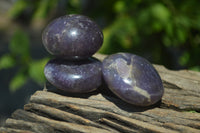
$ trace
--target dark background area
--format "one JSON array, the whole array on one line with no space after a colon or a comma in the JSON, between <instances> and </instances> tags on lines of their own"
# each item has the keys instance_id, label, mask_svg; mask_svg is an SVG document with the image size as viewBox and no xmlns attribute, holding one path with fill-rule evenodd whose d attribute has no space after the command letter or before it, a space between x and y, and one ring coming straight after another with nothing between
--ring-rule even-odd
<instances>
[{"instance_id":1,"label":"dark background area","mask_svg":"<svg viewBox=\"0 0 200 133\"><path fill-rule=\"evenodd\" d=\"M22 107L28 100L31 94L32 94L37 90L42 90L45 82L43 71L44 66L50 57L42 45L41 34L46 25L53 19L66 14L80 14L88 16L98 23L102 29L104 34L104 42L102 47L99 51L100 53L109 54L120 52L130 52L144 57L153 63L163 65L168 68L176 70L185 69L200 71L200 63L199 59L200 45L200 4L199 0L182 0L181 2L176 0L148 0L144 1L138 0L102 0L100 1L86 0L6 0L1 0L0 3L0 84L0 125L15 110Z\"/></svg>"}]
</instances>

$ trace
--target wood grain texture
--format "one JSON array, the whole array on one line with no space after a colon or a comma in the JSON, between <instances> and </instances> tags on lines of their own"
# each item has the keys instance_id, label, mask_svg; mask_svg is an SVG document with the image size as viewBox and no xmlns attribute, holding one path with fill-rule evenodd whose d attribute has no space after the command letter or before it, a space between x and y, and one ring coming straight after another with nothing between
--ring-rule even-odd
<instances>
[{"instance_id":1,"label":"wood grain texture","mask_svg":"<svg viewBox=\"0 0 200 133\"><path fill-rule=\"evenodd\" d=\"M154 65L161 77L165 88L165 92L162 100L154 105L147 107L139 107L128 104L121 100L109 91L105 84L103 85L95 91L87 94L71 94L58 90L51 86L47 86L47 90L34 92L36 93L31 96L29 103L25 105L23 110L19 109L14 112L10 118L6 120L4 127L0 127L0 132L7 133L30 133L34 132L39 133L47 133L54 132L58 133L69 132L73 132L110 133L122 133L149 132L178 133L199 133L200 131L200 73L186 70L176 71L169 70L162 66L158 65ZM94 56L102 60L107 56L97 54Z\"/></svg>"}]
</instances>

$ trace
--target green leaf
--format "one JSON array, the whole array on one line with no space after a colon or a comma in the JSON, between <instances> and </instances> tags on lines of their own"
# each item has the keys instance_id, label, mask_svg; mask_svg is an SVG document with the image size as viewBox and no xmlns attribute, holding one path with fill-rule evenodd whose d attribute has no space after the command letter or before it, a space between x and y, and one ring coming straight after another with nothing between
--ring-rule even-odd
<instances>
[{"instance_id":1,"label":"green leaf","mask_svg":"<svg viewBox=\"0 0 200 133\"><path fill-rule=\"evenodd\" d=\"M200 72L200 66L192 66L194 67L190 67L189 69L195 71Z\"/></svg>"},{"instance_id":2,"label":"green leaf","mask_svg":"<svg viewBox=\"0 0 200 133\"><path fill-rule=\"evenodd\" d=\"M174 28L172 22L168 22L165 26L165 29L167 36L172 37L173 37L174 33L173 28Z\"/></svg>"},{"instance_id":3,"label":"green leaf","mask_svg":"<svg viewBox=\"0 0 200 133\"><path fill-rule=\"evenodd\" d=\"M114 8L115 12L120 13L124 12L126 9L125 2L122 0L118 1L117 1L114 6Z\"/></svg>"},{"instance_id":4,"label":"green leaf","mask_svg":"<svg viewBox=\"0 0 200 133\"><path fill-rule=\"evenodd\" d=\"M69 1L72 6L75 7L80 8L81 2L80 0L71 0Z\"/></svg>"},{"instance_id":5,"label":"green leaf","mask_svg":"<svg viewBox=\"0 0 200 133\"><path fill-rule=\"evenodd\" d=\"M12 18L15 18L21 14L25 9L25 7L26 9L28 5L28 1L26 0L17 0L10 10L9 11L8 15Z\"/></svg>"},{"instance_id":6,"label":"green leaf","mask_svg":"<svg viewBox=\"0 0 200 133\"><path fill-rule=\"evenodd\" d=\"M6 54L4 55L0 58L0 69L5 69L13 67L15 65L15 61L11 55Z\"/></svg>"},{"instance_id":7,"label":"green leaf","mask_svg":"<svg viewBox=\"0 0 200 133\"><path fill-rule=\"evenodd\" d=\"M11 41L9 45L9 48L10 52L16 56L25 57L23 58L29 57L29 38L27 34L27 33L24 32L20 30L17 30L12 37Z\"/></svg>"},{"instance_id":8,"label":"green leaf","mask_svg":"<svg viewBox=\"0 0 200 133\"><path fill-rule=\"evenodd\" d=\"M189 17L188 17L183 14L182 14L178 16L176 16L175 21L176 24L180 26L183 26L183 28L187 28L186 29L190 27L191 25L192 27L192 22L191 22Z\"/></svg>"},{"instance_id":9,"label":"green leaf","mask_svg":"<svg viewBox=\"0 0 200 133\"><path fill-rule=\"evenodd\" d=\"M44 59L33 61L30 63L29 70L29 75L33 80L39 84L43 84L45 81L44 72L44 68L49 59L48 58L44 58Z\"/></svg>"},{"instance_id":10,"label":"green leaf","mask_svg":"<svg viewBox=\"0 0 200 133\"><path fill-rule=\"evenodd\" d=\"M185 52L179 59L179 63L182 65L185 65L189 62L190 56L189 52Z\"/></svg>"},{"instance_id":11,"label":"green leaf","mask_svg":"<svg viewBox=\"0 0 200 133\"><path fill-rule=\"evenodd\" d=\"M187 31L186 30L181 28L177 28L176 30L177 38L178 42L179 40L179 44L184 43L186 41L187 37Z\"/></svg>"},{"instance_id":12,"label":"green leaf","mask_svg":"<svg viewBox=\"0 0 200 133\"><path fill-rule=\"evenodd\" d=\"M162 39L163 42L166 47L169 47L173 45L171 40L169 36L165 35L164 35Z\"/></svg>"},{"instance_id":13,"label":"green leaf","mask_svg":"<svg viewBox=\"0 0 200 133\"><path fill-rule=\"evenodd\" d=\"M107 50L111 49L110 48L110 38L111 34L110 36L111 32L111 28L109 26L107 29L106 27L103 31L104 38L104 42L102 46L98 52L103 53L107 53Z\"/></svg>"},{"instance_id":14,"label":"green leaf","mask_svg":"<svg viewBox=\"0 0 200 133\"><path fill-rule=\"evenodd\" d=\"M152 24L152 29L157 32L159 32L163 29L163 25L158 21L154 21Z\"/></svg>"},{"instance_id":15,"label":"green leaf","mask_svg":"<svg viewBox=\"0 0 200 133\"><path fill-rule=\"evenodd\" d=\"M23 74L25 73L19 72L21 73L17 73L10 82L9 87L11 92L14 93L16 91L26 83L27 79L27 77Z\"/></svg>"},{"instance_id":16,"label":"green leaf","mask_svg":"<svg viewBox=\"0 0 200 133\"><path fill-rule=\"evenodd\" d=\"M152 15L158 20L160 20L162 22L167 22L168 21L170 17L170 13L169 9L162 4L160 3L155 3L151 8Z\"/></svg>"},{"instance_id":17,"label":"green leaf","mask_svg":"<svg viewBox=\"0 0 200 133\"><path fill-rule=\"evenodd\" d=\"M45 18L51 9L55 7L57 3L57 1L55 0L49 0L51 1L47 0L40 0L40 1L35 12L33 16L33 20L36 20L41 18Z\"/></svg>"}]
</instances>

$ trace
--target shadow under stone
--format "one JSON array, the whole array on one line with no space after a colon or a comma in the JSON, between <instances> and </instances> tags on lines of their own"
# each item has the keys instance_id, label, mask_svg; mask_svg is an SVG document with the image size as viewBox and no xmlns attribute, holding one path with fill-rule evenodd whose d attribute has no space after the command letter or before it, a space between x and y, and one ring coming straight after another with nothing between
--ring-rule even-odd
<instances>
[{"instance_id":1,"label":"shadow under stone","mask_svg":"<svg viewBox=\"0 0 200 133\"><path fill-rule=\"evenodd\" d=\"M91 92L83 93L74 93L63 91L65 90L58 89L48 82L46 82L46 87L47 91L51 92L64 96L72 97L83 98L87 99L88 98L93 95L97 95L99 92L99 90L97 89Z\"/></svg>"},{"instance_id":2,"label":"shadow under stone","mask_svg":"<svg viewBox=\"0 0 200 133\"><path fill-rule=\"evenodd\" d=\"M160 107L161 103L161 101L158 102L150 106L144 107L140 106L136 106L128 103L122 100L117 96L109 89L105 83L104 83L98 88L94 91L87 93L71 93L58 89L52 85L48 82L47 81L46 86L47 91L51 92L64 96L80 98L84 98L86 99L92 96L92 95L96 95L100 93L101 93L104 98L113 103L122 110L124 110L128 112L142 112L156 107Z\"/></svg>"},{"instance_id":3,"label":"shadow under stone","mask_svg":"<svg viewBox=\"0 0 200 133\"><path fill-rule=\"evenodd\" d=\"M161 100L156 103L152 105L143 107L144 106L137 106L126 102L122 100L117 96L107 87L106 83L105 83L99 88L99 92L102 93L103 96L108 100L113 103L118 107L123 110L124 110L128 112L141 112L151 109L158 107L160 107L162 102L161 101Z\"/></svg>"}]
</instances>

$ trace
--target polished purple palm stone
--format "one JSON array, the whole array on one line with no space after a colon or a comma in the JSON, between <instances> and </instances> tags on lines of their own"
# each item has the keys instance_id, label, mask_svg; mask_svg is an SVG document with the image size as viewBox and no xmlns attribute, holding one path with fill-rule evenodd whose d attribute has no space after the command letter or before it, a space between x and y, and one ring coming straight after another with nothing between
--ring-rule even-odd
<instances>
[{"instance_id":1,"label":"polished purple palm stone","mask_svg":"<svg viewBox=\"0 0 200 133\"><path fill-rule=\"evenodd\" d=\"M110 90L123 100L134 105L141 106L148 106L153 104L157 102L162 98L164 91L162 81L159 75L153 66L145 59L139 56L133 54L127 53L118 53L109 56L103 60L103 65L102 70L104 79L108 86Z\"/></svg>"},{"instance_id":2,"label":"polished purple palm stone","mask_svg":"<svg viewBox=\"0 0 200 133\"><path fill-rule=\"evenodd\" d=\"M91 56L96 52L97 52L102 45L103 41L103 35L101 30L97 24L86 16L78 15L67 15L56 19L49 24L45 29L43 32L42 37L43 43L48 52L53 55L64 57L70 59L81 59L86 58Z\"/></svg>"},{"instance_id":3,"label":"polished purple palm stone","mask_svg":"<svg viewBox=\"0 0 200 133\"><path fill-rule=\"evenodd\" d=\"M101 71L102 63L98 60L94 58L90 58L86 60L76 61L69 61L65 59L57 58L49 61L46 65L44 69L44 73L47 80L53 85L59 89L61 89L68 92L77 93L81 93L90 92L96 89L101 85L102 81L102 73Z\"/></svg>"}]
</instances>

